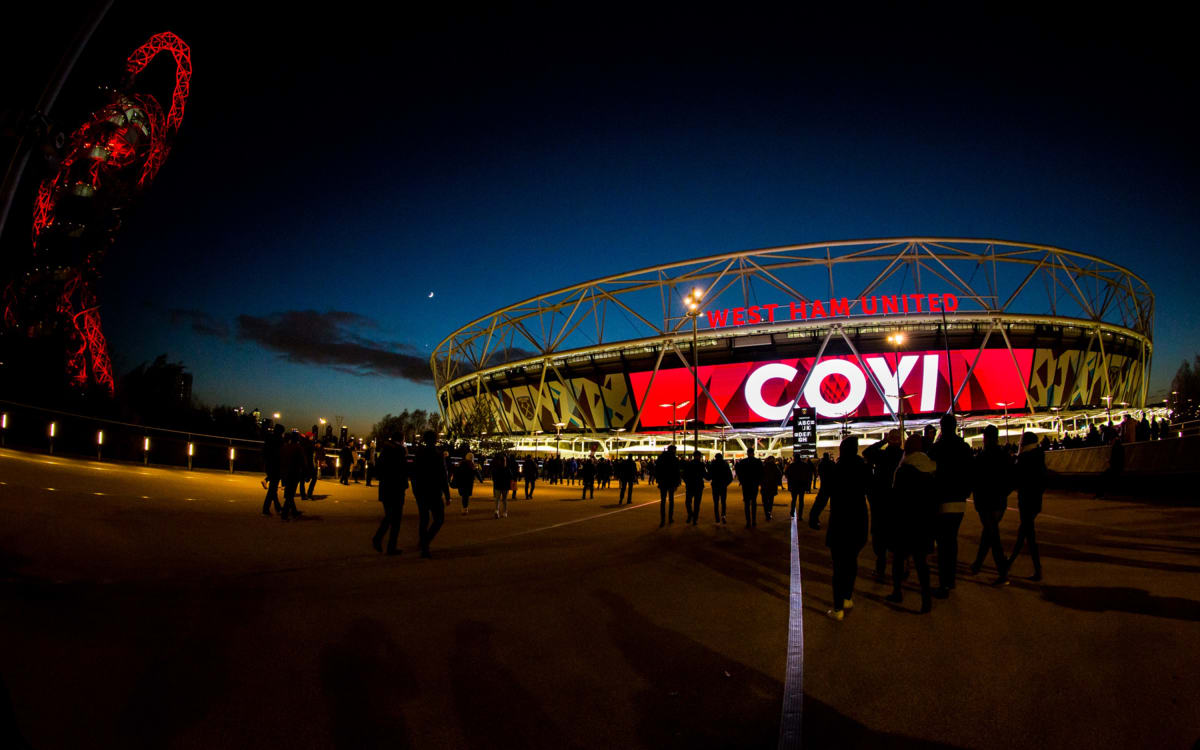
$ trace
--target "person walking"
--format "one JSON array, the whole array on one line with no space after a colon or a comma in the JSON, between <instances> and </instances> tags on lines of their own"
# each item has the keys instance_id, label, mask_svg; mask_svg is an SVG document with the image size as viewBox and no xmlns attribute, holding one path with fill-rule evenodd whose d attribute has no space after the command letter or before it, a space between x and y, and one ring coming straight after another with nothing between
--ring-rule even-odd
<instances>
[{"instance_id":1,"label":"person walking","mask_svg":"<svg viewBox=\"0 0 1200 750\"><path fill-rule=\"evenodd\" d=\"M273 430L267 434L263 442L263 449L264 467L268 484L262 510L262 515L271 516L270 509L273 503L276 512L281 512L281 505L278 498L278 488L280 477L280 452L283 442L284 426L276 424Z\"/></svg>"},{"instance_id":2,"label":"person walking","mask_svg":"<svg viewBox=\"0 0 1200 750\"><path fill-rule=\"evenodd\" d=\"M353 459L353 453L348 444L342 446L339 452L340 472L339 481L344 485L348 485L350 476L351 467Z\"/></svg>"},{"instance_id":3,"label":"person walking","mask_svg":"<svg viewBox=\"0 0 1200 750\"><path fill-rule=\"evenodd\" d=\"M1022 436L1020 453L1017 458L1015 470L1015 483L1018 496L1018 506L1020 521L1016 542L1012 553L1007 560L1006 566L1010 571L1014 562L1027 540L1034 568L1033 581L1042 581L1042 570L1035 532L1035 519L1042 509L1043 497L1046 484L1046 472L1043 452L1034 433L1026 431Z\"/></svg>"},{"instance_id":4,"label":"person walking","mask_svg":"<svg viewBox=\"0 0 1200 750\"><path fill-rule=\"evenodd\" d=\"M637 478L637 467L634 460L631 456L627 456L623 459L618 461L616 465L616 471L619 487L619 494L618 505L632 503L632 490Z\"/></svg>"},{"instance_id":5,"label":"person walking","mask_svg":"<svg viewBox=\"0 0 1200 750\"><path fill-rule=\"evenodd\" d=\"M687 513L686 523L697 525L705 481L708 477L708 472L699 450L693 452L692 459L683 466L683 480L685 488L685 506Z\"/></svg>"},{"instance_id":6,"label":"person walking","mask_svg":"<svg viewBox=\"0 0 1200 750\"><path fill-rule=\"evenodd\" d=\"M431 543L444 522L444 508L450 501L450 492L442 455L436 446L437 434L432 430L426 430L422 436L422 444L418 447L411 467L410 480L418 506L419 518L419 544L422 558L432 558L430 549Z\"/></svg>"},{"instance_id":7,"label":"person walking","mask_svg":"<svg viewBox=\"0 0 1200 750\"><path fill-rule=\"evenodd\" d=\"M932 605L930 575L927 558L930 548L938 505L936 490L936 465L923 450L922 435L912 434L905 441L904 454L896 470L893 485L893 505L895 516L895 533L891 539L893 558L892 578L893 591L885 600L898 604L903 602L902 586L907 559L911 557L917 570L921 594L921 614L928 613Z\"/></svg>"},{"instance_id":8,"label":"person walking","mask_svg":"<svg viewBox=\"0 0 1200 750\"><path fill-rule=\"evenodd\" d=\"M503 517L507 518L508 514L507 508L508 494L512 483L508 466L508 457L501 451L493 457L491 464L491 475L493 486L493 495L495 503L494 519L502 518L501 511L503 505Z\"/></svg>"},{"instance_id":9,"label":"person walking","mask_svg":"<svg viewBox=\"0 0 1200 750\"><path fill-rule=\"evenodd\" d=\"M803 517L804 500L805 494L810 488L812 483L812 465L802 458L794 455L785 471L788 489L791 495L791 501L789 517L796 518L797 508Z\"/></svg>"},{"instance_id":10,"label":"person walking","mask_svg":"<svg viewBox=\"0 0 1200 750\"><path fill-rule=\"evenodd\" d=\"M582 488L582 492L581 499L587 499L590 491L591 498L594 498L594 488L596 473L596 462L590 457L583 460L580 467L580 473Z\"/></svg>"},{"instance_id":11,"label":"person walking","mask_svg":"<svg viewBox=\"0 0 1200 750\"><path fill-rule=\"evenodd\" d=\"M809 525L811 529L818 530L822 529L819 519L828 501L828 496L818 492L818 494L810 511L809 518ZM817 467L817 473L820 484L823 484L826 477L833 468L834 464L828 452L825 452Z\"/></svg>"},{"instance_id":12,"label":"person walking","mask_svg":"<svg viewBox=\"0 0 1200 750\"><path fill-rule=\"evenodd\" d=\"M311 500L315 499L314 494L318 476L318 460L323 457L318 452L321 446L317 443L318 435L317 425L313 425L312 431L305 442L306 454L306 479L308 483L307 490L307 499Z\"/></svg>"},{"instance_id":13,"label":"person walking","mask_svg":"<svg viewBox=\"0 0 1200 750\"><path fill-rule=\"evenodd\" d=\"M461 514L466 515L469 511L469 504L475 481L483 481L482 476L474 462L472 452L467 452L463 459L453 471L454 486L459 494L462 509Z\"/></svg>"},{"instance_id":14,"label":"person walking","mask_svg":"<svg viewBox=\"0 0 1200 750\"><path fill-rule=\"evenodd\" d=\"M892 428L886 435L884 439L868 447L864 452L864 458L872 470L872 481L868 495L872 545L876 557L875 572L876 580L885 580L887 552L891 545L889 538L894 533L893 484L895 472L904 452L901 446L901 430Z\"/></svg>"},{"instance_id":15,"label":"person walking","mask_svg":"<svg viewBox=\"0 0 1200 750\"><path fill-rule=\"evenodd\" d=\"M533 497L538 471L538 465L533 455L527 455L522 468L522 473L524 481L524 498L528 500Z\"/></svg>"},{"instance_id":16,"label":"person walking","mask_svg":"<svg viewBox=\"0 0 1200 750\"><path fill-rule=\"evenodd\" d=\"M309 433L299 434L299 441L303 456L304 464L300 481L298 485L298 491L302 501L311 499L308 484L313 472L313 444Z\"/></svg>"},{"instance_id":17,"label":"person walking","mask_svg":"<svg viewBox=\"0 0 1200 750\"><path fill-rule=\"evenodd\" d=\"M715 523L726 524L727 500L727 494L728 486L733 482L733 472L721 453L717 453L709 466L709 472L714 509Z\"/></svg>"},{"instance_id":18,"label":"person walking","mask_svg":"<svg viewBox=\"0 0 1200 750\"><path fill-rule=\"evenodd\" d=\"M292 432L287 434L279 454L279 477L284 487L284 502L280 514L281 520L287 520L304 514L296 508L295 499L297 487L304 474L304 464L303 451L299 443L298 433Z\"/></svg>"},{"instance_id":19,"label":"person walking","mask_svg":"<svg viewBox=\"0 0 1200 750\"><path fill-rule=\"evenodd\" d=\"M935 525L935 541L937 549L939 587L933 593L934 598L947 598L956 585L958 533L966 507L966 500L973 488L972 473L973 453L963 438L956 434L956 417L952 414L944 414L940 421L941 431L929 455L936 464L937 493L939 502L939 510Z\"/></svg>"},{"instance_id":20,"label":"person walking","mask_svg":"<svg viewBox=\"0 0 1200 750\"><path fill-rule=\"evenodd\" d=\"M768 456L764 463L762 481L760 490L765 521L772 521L774 499L782 483L782 474L774 456Z\"/></svg>"},{"instance_id":21,"label":"person walking","mask_svg":"<svg viewBox=\"0 0 1200 750\"><path fill-rule=\"evenodd\" d=\"M998 575L993 584L1000 585L1007 583L1007 564L1000 538L999 525L1003 518L1006 508L1007 498L1013 487L1013 463L1008 453L1000 447L998 437L999 431L995 425L987 425L983 432L983 449L974 459L973 472L974 484L974 505L982 527L982 531L977 553L969 571L976 576L981 570L987 553L991 551Z\"/></svg>"},{"instance_id":22,"label":"person walking","mask_svg":"<svg viewBox=\"0 0 1200 750\"><path fill-rule=\"evenodd\" d=\"M388 555L398 555L402 551L396 547L405 500L405 495L409 485L408 475L407 452L404 444L392 436L384 439L383 452L376 458L376 467L378 483L378 498L384 509L384 516L372 540L372 546L378 552L384 552L382 543L386 533L388 541L386 549Z\"/></svg>"},{"instance_id":23,"label":"person walking","mask_svg":"<svg viewBox=\"0 0 1200 750\"><path fill-rule=\"evenodd\" d=\"M680 469L676 454L676 446L672 444L666 448L657 463L655 473L655 478L660 494L660 528L673 521L674 494L680 483Z\"/></svg>"},{"instance_id":24,"label":"person walking","mask_svg":"<svg viewBox=\"0 0 1200 750\"><path fill-rule=\"evenodd\" d=\"M833 608L826 613L838 622L844 618L844 612L854 606L853 593L857 572L858 554L867 541L869 524L866 495L870 480L870 469L858 452L858 437L850 435L841 441L838 460L823 480L820 492L831 506L825 543L831 552L833 572Z\"/></svg>"},{"instance_id":25,"label":"person walking","mask_svg":"<svg viewBox=\"0 0 1200 750\"><path fill-rule=\"evenodd\" d=\"M748 446L747 451L747 456L737 463L736 470L736 475L741 488L746 520L746 528L755 528L757 519L757 504L758 494L763 478L763 465L761 460L755 457L755 451L753 446Z\"/></svg>"}]
</instances>

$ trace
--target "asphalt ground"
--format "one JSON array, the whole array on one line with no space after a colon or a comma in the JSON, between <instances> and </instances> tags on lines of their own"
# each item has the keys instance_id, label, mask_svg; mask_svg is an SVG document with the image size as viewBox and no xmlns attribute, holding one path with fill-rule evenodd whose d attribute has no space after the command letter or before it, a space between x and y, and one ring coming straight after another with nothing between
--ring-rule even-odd
<instances>
[{"instance_id":1,"label":"asphalt ground","mask_svg":"<svg viewBox=\"0 0 1200 750\"><path fill-rule=\"evenodd\" d=\"M323 480L300 522L262 517L260 476L100 463L0 450L0 700L0 740L14 728L35 748L124 747L556 747L774 747L778 735L789 621L789 531L786 508L753 531L743 528L740 494L732 487L727 526L714 524L708 491L697 527L685 527L681 492L673 524L660 531L655 488L639 485L632 506L616 507L616 486L580 501L579 487L539 485L533 500L511 502L508 519L493 519L490 484L478 486L470 515L462 516L456 498L428 561L416 556L416 503L406 504L399 557L377 555L368 543L381 514L374 488ZM914 574L901 606L884 602L891 585L872 580L870 548L861 557L855 607L840 624L829 619L831 568L822 533L799 527L805 649L803 735L807 747L1191 747L1200 735L1200 510L1194 502L1166 504L1053 492L1037 525L1046 580L1033 584L1028 556L1018 560L1012 585L995 589L990 561L978 577L962 571L954 595L919 617ZM960 535L960 561L973 559L981 526L969 510ZM1016 511L1001 524L1006 547L1014 543Z\"/></svg>"}]
</instances>

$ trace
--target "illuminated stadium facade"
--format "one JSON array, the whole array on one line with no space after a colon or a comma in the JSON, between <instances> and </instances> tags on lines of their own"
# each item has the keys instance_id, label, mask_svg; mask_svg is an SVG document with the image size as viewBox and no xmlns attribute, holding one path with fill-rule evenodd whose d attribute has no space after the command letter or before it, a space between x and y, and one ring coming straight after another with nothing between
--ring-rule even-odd
<instances>
[{"instance_id":1,"label":"illuminated stadium facade","mask_svg":"<svg viewBox=\"0 0 1200 750\"><path fill-rule=\"evenodd\" d=\"M954 410L971 436L987 422L1054 432L1077 429L1089 421L1145 408L1152 351L1154 296L1145 281L1131 271L1094 256L1053 247L994 240L915 237L788 246L705 257L605 277L522 301L473 321L445 338L430 357L440 406L448 425L471 425L522 450L649 452L671 440L674 430L704 451L740 452L753 443L768 451L789 450L794 409L814 408L822 442L829 445L844 430L877 435L902 419L915 426Z\"/></svg>"}]
</instances>

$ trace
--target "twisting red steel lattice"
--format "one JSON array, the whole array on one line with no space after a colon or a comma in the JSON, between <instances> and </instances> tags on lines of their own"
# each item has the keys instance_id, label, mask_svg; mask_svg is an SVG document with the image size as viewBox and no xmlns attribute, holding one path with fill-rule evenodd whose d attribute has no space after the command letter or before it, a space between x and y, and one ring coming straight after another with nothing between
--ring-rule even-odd
<instances>
[{"instance_id":1,"label":"twisting red steel lattice","mask_svg":"<svg viewBox=\"0 0 1200 750\"><path fill-rule=\"evenodd\" d=\"M54 174L40 183L34 203L32 229L35 266L55 269L45 275L35 274L33 283L44 282L48 276L59 286L54 313L71 323L67 368L71 383L86 387L89 377L111 393L114 387L111 365L91 284L97 277L99 259L120 226L119 212L151 183L169 154L172 139L182 122L192 73L189 45L169 30L155 35L128 56L121 90L110 92L108 101L93 113L68 137L69 148ZM138 78L152 60L162 52L170 52L175 62L175 83L170 107L166 115L154 95L133 91ZM106 225L91 233L70 218L58 219L59 202L66 195L81 196L107 211ZM56 264L59 246L48 247L46 239L59 224L67 243L82 242L71 257L85 260ZM18 325L15 304L17 294L11 284L5 291L4 324ZM93 211L92 218L101 221L99 211Z\"/></svg>"}]
</instances>

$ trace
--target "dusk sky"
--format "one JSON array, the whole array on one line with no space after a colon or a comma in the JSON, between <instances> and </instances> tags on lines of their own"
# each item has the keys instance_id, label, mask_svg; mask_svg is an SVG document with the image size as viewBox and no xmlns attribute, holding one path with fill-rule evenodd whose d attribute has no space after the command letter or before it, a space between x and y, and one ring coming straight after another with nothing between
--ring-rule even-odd
<instances>
[{"instance_id":1,"label":"dusk sky","mask_svg":"<svg viewBox=\"0 0 1200 750\"><path fill-rule=\"evenodd\" d=\"M194 394L205 402L280 411L289 426L342 415L353 429L405 408L436 409L428 364L429 351L452 330L496 308L576 282L668 261L774 245L908 235L998 238L1058 246L1111 259L1145 278L1158 297L1151 396L1164 391L1180 361L1200 351L1192 310L1200 213L1192 108L1199 87L1180 19L1010 15L989 17L904 9L839 17L808 14L675 15L600 6L591 18L544 9L437 12L382 17L373 5L334 4L313 15L298 5L278 5L278 13L199 3L179 12L171 4L116 3L76 68L56 114L64 115L90 84L117 79L124 56L153 32L172 29L193 46L192 94L178 139L153 188L124 226L104 270L102 317L118 373L164 353L194 372ZM82 20L59 15L57 33L42 26L29 69L55 57Z\"/></svg>"}]
</instances>

